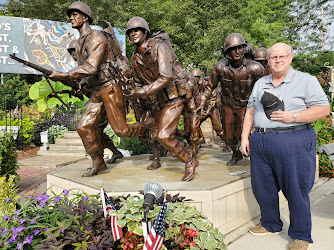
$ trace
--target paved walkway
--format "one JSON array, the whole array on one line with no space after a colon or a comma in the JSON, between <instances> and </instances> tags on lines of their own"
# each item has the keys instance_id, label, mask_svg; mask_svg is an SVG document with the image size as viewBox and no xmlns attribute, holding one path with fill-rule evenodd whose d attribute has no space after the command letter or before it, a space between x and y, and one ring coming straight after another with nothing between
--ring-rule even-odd
<instances>
[{"instance_id":1,"label":"paved walkway","mask_svg":"<svg viewBox=\"0 0 334 250\"><path fill-rule=\"evenodd\" d=\"M319 182L315 184L310 194L312 218L313 227L312 228L312 236L314 243L311 248L313 250L334 250L334 179L320 178ZM278 235L254 236L247 232L228 246L228 250L241 250L245 249L250 250L283 250L288 249L292 239L288 236L289 214L289 210L287 206L281 210L281 218L284 224L282 234ZM257 218L256 222L259 222ZM249 225L247 229L248 231Z\"/></svg>"},{"instance_id":2,"label":"paved walkway","mask_svg":"<svg viewBox=\"0 0 334 250\"><path fill-rule=\"evenodd\" d=\"M86 159L86 157L56 156L38 156L34 157L17 160L20 167L18 173L21 179L18 187L19 189L18 195L22 196L27 197L34 194L38 195L47 189L46 178L47 174L51 173L65 166L78 161Z\"/></svg>"}]
</instances>

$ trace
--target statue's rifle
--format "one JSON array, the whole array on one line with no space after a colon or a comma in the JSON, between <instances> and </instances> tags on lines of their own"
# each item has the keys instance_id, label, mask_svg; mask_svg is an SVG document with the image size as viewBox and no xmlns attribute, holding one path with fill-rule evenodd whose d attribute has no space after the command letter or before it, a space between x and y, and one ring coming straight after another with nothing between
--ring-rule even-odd
<instances>
[{"instance_id":1,"label":"statue's rifle","mask_svg":"<svg viewBox=\"0 0 334 250\"><path fill-rule=\"evenodd\" d=\"M77 97L81 100L84 100L84 96L82 92L79 90L77 90L78 86L77 82L65 80L61 80L62 83L68 86L72 87L72 89L70 90L64 90L57 92L55 90L52 85L48 80L48 76L52 74L52 71L30 62L17 57L16 57L15 53L11 54L10 53L10 58L19 62L40 72L46 77L46 80L50 87L52 92L53 96L60 100L62 104L63 104L67 107L70 108L59 96L58 94L62 94L67 93L71 96L73 96Z\"/></svg>"},{"instance_id":2,"label":"statue's rifle","mask_svg":"<svg viewBox=\"0 0 334 250\"><path fill-rule=\"evenodd\" d=\"M102 31L107 35L108 39L114 59L114 62L111 63L111 66L114 68L115 78L122 87L123 91L127 89L131 82L131 81L128 80L132 77L132 72L127 59L125 56L123 56L121 47L116 37L114 32L113 27L110 23L104 20L102 25L103 29Z\"/></svg>"}]
</instances>

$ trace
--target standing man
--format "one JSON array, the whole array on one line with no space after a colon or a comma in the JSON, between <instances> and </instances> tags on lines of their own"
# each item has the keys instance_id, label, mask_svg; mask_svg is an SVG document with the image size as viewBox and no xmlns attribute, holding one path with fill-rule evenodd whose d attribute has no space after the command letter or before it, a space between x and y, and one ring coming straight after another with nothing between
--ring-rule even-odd
<instances>
[{"instance_id":1,"label":"standing man","mask_svg":"<svg viewBox=\"0 0 334 250\"><path fill-rule=\"evenodd\" d=\"M90 155L94 164L82 177L92 176L100 172L108 170L103 158L103 146L101 142L101 136L100 125L105 120L105 116L107 115L109 123L116 134L121 137L134 137L141 133L143 127L138 122L130 125L126 123L126 115L123 96L120 84L115 77L117 70L112 64L115 60L107 37L100 31L91 29L90 25L93 21L90 7L83 3L78 1L71 4L66 12L70 19L73 28L77 29L80 35L76 49L78 66L66 73L54 71L49 77L54 80L61 80L65 79L70 80L84 79L87 84L86 88L91 89L91 95L89 101L80 121L77 130L85 146L86 153Z\"/></svg>"},{"instance_id":2,"label":"standing man","mask_svg":"<svg viewBox=\"0 0 334 250\"><path fill-rule=\"evenodd\" d=\"M154 112L154 123L152 135L171 155L178 158L185 163L185 173L181 181L189 181L193 179L195 175L195 169L199 164L195 157L194 153L186 149L181 142L176 139L175 134L175 130L184 107L184 99L186 92L186 87L181 83L186 83L186 80L177 78L183 71L179 73L180 68L177 67L176 56L172 48L167 42L162 39L158 39L148 38L150 33L149 27L145 19L138 17L134 17L127 22L126 33L130 41L136 46L132 59L132 66L133 76L136 86L133 90L126 94L126 98L137 99L145 99Z\"/></svg>"},{"instance_id":3,"label":"standing man","mask_svg":"<svg viewBox=\"0 0 334 250\"><path fill-rule=\"evenodd\" d=\"M281 189L288 202L290 211L290 225L288 233L293 240L289 249L307 250L312 242L311 233L311 218L309 194L314 182L316 167L316 135L310 123L328 115L330 111L328 100L316 77L295 70L290 66L293 57L290 46L284 43L276 43L268 51L269 65L272 71L271 75L262 78L256 82L249 100L243 127L241 149L246 156L250 155L252 188L261 210L261 225L251 228L249 233L256 235L277 234L281 232L283 223L280 218L278 193ZM254 126L256 128L249 140L249 135Z\"/></svg>"},{"instance_id":4,"label":"standing man","mask_svg":"<svg viewBox=\"0 0 334 250\"><path fill-rule=\"evenodd\" d=\"M231 159L227 164L228 166L235 165L238 161L242 159L242 154L239 149L239 144L241 140L241 136L242 126L246 109L248 97L249 97L255 82L264 75L264 69L261 64L250 59L244 57L246 42L242 35L238 33L232 33L224 40L224 55L229 57L218 62L214 67L210 76L209 84L207 86L201 98L200 109L202 111L206 101L210 96L213 90L221 83L222 100L221 117L226 140L228 145L232 150L233 154Z\"/></svg>"},{"instance_id":5,"label":"standing man","mask_svg":"<svg viewBox=\"0 0 334 250\"><path fill-rule=\"evenodd\" d=\"M264 68L267 76L268 75L272 72L271 71L270 68L268 64L267 55L267 49L262 47L259 48L255 50L254 60L260 63Z\"/></svg>"}]
</instances>

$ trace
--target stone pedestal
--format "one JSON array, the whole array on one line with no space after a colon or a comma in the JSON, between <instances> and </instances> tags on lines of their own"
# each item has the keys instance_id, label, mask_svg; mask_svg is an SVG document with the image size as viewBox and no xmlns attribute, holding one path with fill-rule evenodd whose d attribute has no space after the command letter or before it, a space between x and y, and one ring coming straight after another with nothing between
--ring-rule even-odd
<instances>
[{"instance_id":1,"label":"stone pedestal","mask_svg":"<svg viewBox=\"0 0 334 250\"><path fill-rule=\"evenodd\" d=\"M254 218L260 215L260 211L251 189L249 159L243 159L235 166L227 166L226 163L231 157L231 153L223 152L221 148L201 148L199 152L198 159L200 163L196 171L195 179L189 182L182 182L181 179L184 173L184 164L176 158L169 156L161 158L162 168L155 170L149 170L145 169L151 164L148 159L149 155L142 155L129 157L125 157L113 164L108 165L108 171L93 177L83 178L81 176L91 164L91 161L87 160L71 164L63 169L48 175L47 180L49 192L61 193L64 189L71 190L71 192L78 192L78 189L90 194L96 194L100 192L100 187L104 188L110 196L127 195L125 194L138 195L139 191L143 190L146 183L151 182L157 182L170 194L178 194L192 200L188 202L206 215L221 232L226 234L249 222ZM238 171L245 171L245 173L238 175L230 175Z\"/></svg>"}]
</instances>

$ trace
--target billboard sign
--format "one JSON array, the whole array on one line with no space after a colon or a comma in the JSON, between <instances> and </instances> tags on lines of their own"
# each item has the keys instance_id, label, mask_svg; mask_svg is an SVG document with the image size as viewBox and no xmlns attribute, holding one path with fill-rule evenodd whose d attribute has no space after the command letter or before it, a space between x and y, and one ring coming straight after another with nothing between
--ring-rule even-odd
<instances>
[{"instance_id":1,"label":"billboard sign","mask_svg":"<svg viewBox=\"0 0 334 250\"><path fill-rule=\"evenodd\" d=\"M17 57L33 63L50 70L58 70L56 71L66 72L76 66L75 62L67 51L67 47L71 40L79 39L79 32L75 29L72 28L70 23L66 23L46 20L1 16L0 17L0 73L40 74L41 73L22 64L10 58L9 54L15 53ZM124 55L125 53L125 36L120 34L115 28L114 30L115 34L122 48ZM101 26L90 26L94 29L101 30Z\"/></svg>"}]
</instances>

